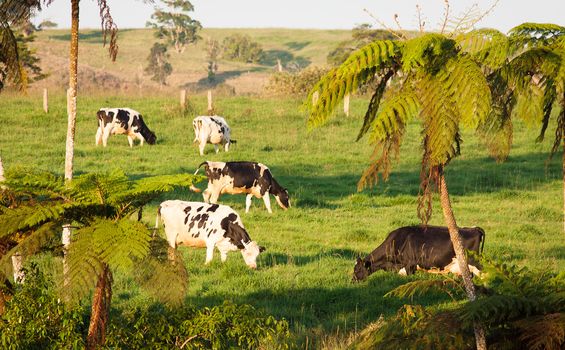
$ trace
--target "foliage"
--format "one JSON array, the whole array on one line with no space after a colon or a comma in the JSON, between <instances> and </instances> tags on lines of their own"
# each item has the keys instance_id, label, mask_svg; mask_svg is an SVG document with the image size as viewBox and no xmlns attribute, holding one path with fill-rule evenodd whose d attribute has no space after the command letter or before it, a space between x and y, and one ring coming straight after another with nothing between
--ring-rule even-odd
<instances>
[{"instance_id":1,"label":"foliage","mask_svg":"<svg viewBox=\"0 0 565 350\"><path fill-rule=\"evenodd\" d=\"M483 122L490 110L491 94L485 77L478 64L462 51L454 40L439 34L427 34L405 41L380 40L372 42L354 53L340 66L331 70L312 88L303 106L309 111L309 128L325 123L345 95L354 92L377 75L377 84L364 118L364 122L358 135L358 140L369 132L369 139L375 148L370 165L361 177L359 188L377 183L379 174L387 180L391 167L391 158L396 158L408 122L417 117L422 121L423 154L421 166L421 193L418 214L425 223L431 215L431 183L436 181L442 169L450 160L459 155L461 139L461 126L475 127ZM313 98L314 94L320 95L315 104Z\"/></svg>"},{"instance_id":2,"label":"foliage","mask_svg":"<svg viewBox=\"0 0 565 350\"><path fill-rule=\"evenodd\" d=\"M26 283L16 285L14 294L6 304L5 314L0 315L0 344L3 349L48 349L79 348L84 347L82 336L84 330L83 319L84 311L79 307L65 305L57 296L52 285L36 265L32 264L25 269Z\"/></svg>"},{"instance_id":3,"label":"foliage","mask_svg":"<svg viewBox=\"0 0 565 350\"><path fill-rule=\"evenodd\" d=\"M44 19L38 26L38 30L40 30L56 28L58 27L58 24L48 19Z\"/></svg>"},{"instance_id":4,"label":"foliage","mask_svg":"<svg viewBox=\"0 0 565 350\"><path fill-rule=\"evenodd\" d=\"M214 82L216 73L218 70L218 66L217 61L221 51L220 43L216 40L212 38L208 38L206 41L206 57L208 62L207 66L208 82Z\"/></svg>"},{"instance_id":5,"label":"foliage","mask_svg":"<svg viewBox=\"0 0 565 350\"><path fill-rule=\"evenodd\" d=\"M333 66L339 66L355 51L368 44L374 41L381 40L391 40L395 38L391 33L385 30L375 29L371 29L371 24L361 24L356 26L352 29L351 40L341 41L336 48L329 52L327 56L327 63Z\"/></svg>"},{"instance_id":6,"label":"foliage","mask_svg":"<svg viewBox=\"0 0 565 350\"><path fill-rule=\"evenodd\" d=\"M155 81L162 85L166 85L166 81L167 77L171 74L173 69L171 64L168 61L170 56L167 52L167 48L166 45L159 43L154 43L153 47L151 48L149 56L147 57L148 65L145 69L145 73L152 75L151 80Z\"/></svg>"},{"instance_id":7,"label":"foliage","mask_svg":"<svg viewBox=\"0 0 565 350\"><path fill-rule=\"evenodd\" d=\"M318 67L310 67L308 68L294 73L288 72L278 72L271 75L267 84L264 89L267 95L300 96L305 96L312 88L320 78L326 74L329 70Z\"/></svg>"},{"instance_id":8,"label":"foliage","mask_svg":"<svg viewBox=\"0 0 565 350\"><path fill-rule=\"evenodd\" d=\"M481 258L484 269L479 284L483 293L474 301L458 302L443 308L424 307L419 305L404 305L395 316L376 329L370 329L363 334L353 348L360 349L378 348L383 349L432 349L473 348L473 323L478 322L486 326L489 346L494 349L560 349L565 343L565 274L558 275L544 271L536 272L497 262L486 258ZM415 281L399 287L387 295L401 297L413 296L416 290L420 293L428 293L441 285L427 281ZM462 287L451 279L439 287L453 296Z\"/></svg>"},{"instance_id":9,"label":"foliage","mask_svg":"<svg viewBox=\"0 0 565 350\"><path fill-rule=\"evenodd\" d=\"M202 27L199 21L192 19L188 14L194 10L194 6L188 0L163 0L163 3L170 9L170 13L162 9L156 8L154 13L151 17L152 21L147 21L147 26L152 27L157 30L154 37L166 40L166 45L171 45L179 53L183 53L187 45L195 43L202 38L196 34Z\"/></svg>"},{"instance_id":10,"label":"foliage","mask_svg":"<svg viewBox=\"0 0 565 350\"><path fill-rule=\"evenodd\" d=\"M268 347L274 349L288 349L288 339L290 335L287 322L267 315L246 304L240 305L225 301L222 305L204 308L200 310L184 307L173 309L165 309L157 307L142 310L137 308L131 315L125 315L117 322L113 322L109 330L106 346L111 348L116 346L128 348L151 348L160 349L164 348L211 349L254 349Z\"/></svg>"},{"instance_id":11,"label":"foliage","mask_svg":"<svg viewBox=\"0 0 565 350\"><path fill-rule=\"evenodd\" d=\"M40 60L36 53L36 49L29 48L35 40L37 38L33 32L27 35L23 35L23 32L16 33L16 38L18 45L18 53L20 61L23 67L26 71L29 83L43 79L47 77L47 75L43 73L39 64Z\"/></svg>"},{"instance_id":12,"label":"foliage","mask_svg":"<svg viewBox=\"0 0 565 350\"><path fill-rule=\"evenodd\" d=\"M258 63L264 56L263 50L260 44L251 40L250 36L239 34L233 34L223 39L222 45L222 56L224 59L248 63Z\"/></svg>"}]
</instances>

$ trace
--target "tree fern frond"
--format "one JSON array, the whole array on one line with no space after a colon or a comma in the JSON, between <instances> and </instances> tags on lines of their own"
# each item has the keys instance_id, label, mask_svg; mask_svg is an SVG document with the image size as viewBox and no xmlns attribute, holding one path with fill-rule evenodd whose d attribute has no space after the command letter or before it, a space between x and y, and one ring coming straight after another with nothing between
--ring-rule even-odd
<instances>
[{"instance_id":1,"label":"tree fern frond","mask_svg":"<svg viewBox=\"0 0 565 350\"><path fill-rule=\"evenodd\" d=\"M183 301L188 287L188 272L180 254L174 249L169 246L167 241L159 237L154 237L151 242L151 253L136 265L140 267L136 270L136 280L145 291L149 292L155 299L171 304L177 304Z\"/></svg>"},{"instance_id":2,"label":"tree fern frond","mask_svg":"<svg viewBox=\"0 0 565 350\"><path fill-rule=\"evenodd\" d=\"M384 93L386 86L391 78L394 74L394 70L390 69L380 79L375 91L372 96L367 110L364 117L364 121L356 140L357 141L359 140L366 134L374 120L378 112L380 103Z\"/></svg>"},{"instance_id":3,"label":"tree fern frond","mask_svg":"<svg viewBox=\"0 0 565 350\"><path fill-rule=\"evenodd\" d=\"M311 90L303 106L309 111L309 117L308 124L309 128L321 125L326 121L335 109L338 103L342 100L344 95L355 91L358 87L366 82L384 69L389 69L394 66L394 62L402 43L393 41L384 40L371 43L360 49L353 54L339 67L328 72ZM319 95L316 103L312 103L315 94Z\"/></svg>"},{"instance_id":4,"label":"tree fern frond","mask_svg":"<svg viewBox=\"0 0 565 350\"><path fill-rule=\"evenodd\" d=\"M369 166L363 173L357 185L357 190L360 191L364 188L376 185L378 182L378 175L382 173L383 180L387 181L392 167L391 161L397 159L399 154L400 146L405 129L399 129L397 132L391 135L381 142L375 143L375 147L371 157L371 161Z\"/></svg>"},{"instance_id":5,"label":"tree fern frond","mask_svg":"<svg viewBox=\"0 0 565 350\"><path fill-rule=\"evenodd\" d=\"M439 292L447 294L454 301L454 294L465 292L460 282L450 278L444 278L446 279L428 280L418 280L409 282L397 287L384 295L386 297L412 298L416 296L421 296L433 292Z\"/></svg>"},{"instance_id":6,"label":"tree fern frond","mask_svg":"<svg viewBox=\"0 0 565 350\"><path fill-rule=\"evenodd\" d=\"M526 46L531 47L543 45L544 46L552 44L559 38L565 35L565 27L549 23L524 23L509 30L509 36L516 46L522 47Z\"/></svg>"},{"instance_id":7,"label":"tree fern frond","mask_svg":"<svg viewBox=\"0 0 565 350\"><path fill-rule=\"evenodd\" d=\"M492 29L479 29L457 35L456 39L463 51L469 53L473 59L483 65L486 65L490 70L500 68L507 60L510 55L510 45L508 37L498 30Z\"/></svg>"},{"instance_id":8,"label":"tree fern frond","mask_svg":"<svg viewBox=\"0 0 565 350\"><path fill-rule=\"evenodd\" d=\"M491 93L486 78L477 64L467 56L460 56L450 60L446 63L445 70L438 71L438 77L441 81L444 89L455 103L459 114L461 123L465 126L474 128L485 120L489 112L491 105Z\"/></svg>"},{"instance_id":9,"label":"tree fern frond","mask_svg":"<svg viewBox=\"0 0 565 350\"><path fill-rule=\"evenodd\" d=\"M0 216L0 237L12 234L18 231L24 231L33 229L47 222L59 220L64 213L67 205L59 203L48 203L43 205L37 204L34 206L21 206L14 209L5 209Z\"/></svg>"},{"instance_id":10,"label":"tree fern frond","mask_svg":"<svg viewBox=\"0 0 565 350\"><path fill-rule=\"evenodd\" d=\"M561 349L565 344L565 313L560 312L526 318L515 322L514 324L520 331L520 340L526 344L528 349L534 350L553 349Z\"/></svg>"},{"instance_id":11,"label":"tree fern frond","mask_svg":"<svg viewBox=\"0 0 565 350\"><path fill-rule=\"evenodd\" d=\"M410 40L405 43L402 54L402 70L406 73L412 70L424 67L428 68L436 66L435 60L446 61L452 57L457 53L455 41L440 34L431 33Z\"/></svg>"},{"instance_id":12,"label":"tree fern frond","mask_svg":"<svg viewBox=\"0 0 565 350\"><path fill-rule=\"evenodd\" d=\"M456 105L443 88L440 80L428 75L426 75L421 78L416 90L417 95L421 105L421 110L420 115L423 120L423 133L427 141L424 145L429 158L430 166L446 164L460 153L460 144L461 140L459 132L459 121L460 117Z\"/></svg>"},{"instance_id":13,"label":"tree fern frond","mask_svg":"<svg viewBox=\"0 0 565 350\"><path fill-rule=\"evenodd\" d=\"M370 142L375 143L383 142L387 138L405 129L405 125L413 118L417 116L420 108L417 96L411 89L401 89L398 93L393 95L384 101L376 116L370 126L371 133L370 138Z\"/></svg>"},{"instance_id":14,"label":"tree fern frond","mask_svg":"<svg viewBox=\"0 0 565 350\"><path fill-rule=\"evenodd\" d=\"M526 122L528 126L532 127L540 124L544 124L543 121L550 118L552 100L549 106L546 105L546 99L552 95L554 90L550 87L546 94L537 86L531 86L528 90L522 91L517 95L516 104L513 110L514 115Z\"/></svg>"},{"instance_id":15,"label":"tree fern frond","mask_svg":"<svg viewBox=\"0 0 565 350\"><path fill-rule=\"evenodd\" d=\"M4 184L11 189L21 195L31 197L47 197L44 199L65 199L66 197L67 190L64 185L64 180L62 177L54 175L53 173L28 167L12 167L7 169L6 174L6 180Z\"/></svg>"},{"instance_id":16,"label":"tree fern frond","mask_svg":"<svg viewBox=\"0 0 565 350\"><path fill-rule=\"evenodd\" d=\"M9 24L9 21L6 21L5 18L0 18L0 64L6 67L6 78L10 80L23 91L27 86L28 80L27 73L22 64L19 58L18 44L15 36ZM4 83L4 77L0 75L0 87L3 87ZM4 17L4 13L2 11L2 17Z\"/></svg>"}]
</instances>

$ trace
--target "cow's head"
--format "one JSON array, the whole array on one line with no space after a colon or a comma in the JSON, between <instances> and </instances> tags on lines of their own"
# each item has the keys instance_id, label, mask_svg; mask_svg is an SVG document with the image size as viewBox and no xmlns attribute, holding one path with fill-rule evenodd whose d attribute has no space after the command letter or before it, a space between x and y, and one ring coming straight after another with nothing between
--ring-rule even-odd
<instances>
[{"instance_id":1,"label":"cow's head","mask_svg":"<svg viewBox=\"0 0 565 350\"><path fill-rule=\"evenodd\" d=\"M289 195L287 189L282 188L278 193L274 194L276 200L280 207L286 210L286 209L290 208L290 200Z\"/></svg>"},{"instance_id":2,"label":"cow's head","mask_svg":"<svg viewBox=\"0 0 565 350\"><path fill-rule=\"evenodd\" d=\"M370 259L365 260L358 257L354 268L353 279L354 282L363 281L369 276L370 272L371 263Z\"/></svg>"},{"instance_id":3,"label":"cow's head","mask_svg":"<svg viewBox=\"0 0 565 350\"><path fill-rule=\"evenodd\" d=\"M259 245L254 241L250 241L249 243L245 243L242 239L242 243L244 247L241 251L242 255L247 266L253 269L257 268L256 260L258 255L267 249Z\"/></svg>"},{"instance_id":4,"label":"cow's head","mask_svg":"<svg viewBox=\"0 0 565 350\"><path fill-rule=\"evenodd\" d=\"M148 134L146 138L147 143L151 145L154 145L156 142L156 136L154 132L148 130Z\"/></svg>"}]
</instances>

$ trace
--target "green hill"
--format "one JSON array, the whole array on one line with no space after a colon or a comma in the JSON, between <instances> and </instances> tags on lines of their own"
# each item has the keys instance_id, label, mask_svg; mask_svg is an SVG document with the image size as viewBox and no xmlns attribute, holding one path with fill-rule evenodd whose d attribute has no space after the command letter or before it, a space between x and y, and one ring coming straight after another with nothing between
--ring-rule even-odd
<instances>
[{"instance_id":1,"label":"green hill","mask_svg":"<svg viewBox=\"0 0 565 350\"><path fill-rule=\"evenodd\" d=\"M351 38L351 30L312 30L271 28L269 29L203 29L200 34L204 39L213 38L221 42L226 37L235 33L246 34L262 45L266 57L258 64L249 64L219 60L218 80L233 86L238 94L261 93L262 88L275 68L278 57L284 65L291 63L297 64L302 68L309 66L322 66L326 64L326 55L340 42ZM83 90L114 89L133 91L160 88L142 71L146 65L150 48L156 40L151 29L121 29L119 33L119 54L116 62L111 62L103 45L102 33L98 30L85 30L80 32L79 55L79 83ZM48 79L33 84L33 89L41 88L46 86L63 89L67 86L68 74L69 30L45 30L37 33L37 38L33 46L41 60L41 65L44 71L51 75ZM170 49L170 61L173 67L173 73L168 79L168 89L178 89L182 87L197 87L204 84L207 76L206 63L205 39L196 44L188 47L182 55Z\"/></svg>"}]
</instances>

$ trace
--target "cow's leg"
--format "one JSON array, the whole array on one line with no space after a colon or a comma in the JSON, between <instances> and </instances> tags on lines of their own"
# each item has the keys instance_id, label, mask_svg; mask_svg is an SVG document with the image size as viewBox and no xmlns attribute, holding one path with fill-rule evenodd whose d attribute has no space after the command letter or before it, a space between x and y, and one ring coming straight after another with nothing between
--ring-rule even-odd
<instances>
[{"instance_id":1,"label":"cow's leg","mask_svg":"<svg viewBox=\"0 0 565 350\"><path fill-rule=\"evenodd\" d=\"M219 151L218 144L214 144L215 152L216 153L220 152Z\"/></svg>"},{"instance_id":2,"label":"cow's leg","mask_svg":"<svg viewBox=\"0 0 565 350\"><path fill-rule=\"evenodd\" d=\"M133 147L133 144L134 140L132 136L129 135L127 136L130 147Z\"/></svg>"},{"instance_id":3,"label":"cow's leg","mask_svg":"<svg viewBox=\"0 0 565 350\"><path fill-rule=\"evenodd\" d=\"M206 244L206 259L205 264L209 264L212 261L213 257L214 243L212 242Z\"/></svg>"},{"instance_id":4,"label":"cow's leg","mask_svg":"<svg viewBox=\"0 0 565 350\"><path fill-rule=\"evenodd\" d=\"M205 141L200 140L199 147L199 151L201 156L205 155L204 154L204 150L206 143Z\"/></svg>"},{"instance_id":5,"label":"cow's leg","mask_svg":"<svg viewBox=\"0 0 565 350\"><path fill-rule=\"evenodd\" d=\"M220 249L221 261L224 263L227 259L227 251L221 250Z\"/></svg>"},{"instance_id":6,"label":"cow's leg","mask_svg":"<svg viewBox=\"0 0 565 350\"><path fill-rule=\"evenodd\" d=\"M224 145L225 152L228 152L230 144L230 142L226 142Z\"/></svg>"},{"instance_id":7,"label":"cow's leg","mask_svg":"<svg viewBox=\"0 0 565 350\"><path fill-rule=\"evenodd\" d=\"M95 142L96 146L100 145L102 142L102 136L103 132L101 127L99 126L96 133L96 140Z\"/></svg>"},{"instance_id":8,"label":"cow's leg","mask_svg":"<svg viewBox=\"0 0 565 350\"><path fill-rule=\"evenodd\" d=\"M136 136L140 141L140 146L143 146L144 144L145 139L143 137L141 134L136 134Z\"/></svg>"},{"instance_id":9,"label":"cow's leg","mask_svg":"<svg viewBox=\"0 0 565 350\"><path fill-rule=\"evenodd\" d=\"M263 200L268 212L271 214L272 214L271 206L270 201L270 197L269 193L265 193L263 196Z\"/></svg>"},{"instance_id":10,"label":"cow's leg","mask_svg":"<svg viewBox=\"0 0 565 350\"><path fill-rule=\"evenodd\" d=\"M102 141L103 147L105 147L107 146L107 142L110 135L110 130L106 129L104 129L102 133Z\"/></svg>"},{"instance_id":11,"label":"cow's leg","mask_svg":"<svg viewBox=\"0 0 565 350\"><path fill-rule=\"evenodd\" d=\"M253 194L249 193L248 195L247 193L246 200L246 207L245 212L248 213L251 205Z\"/></svg>"},{"instance_id":12,"label":"cow's leg","mask_svg":"<svg viewBox=\"0 0 565 350\"><path fill-rule=\"evenodd\" d=\"M211 192L207 187L207 189L203 191L203 199L205 203L209 203L211 194Z\"/></svg>"},{"instance_id":13,"label":"cow's leg","mask_svg":"<svg viewBox=\"0 0 565 350\"><path fill-rule=\"evenodd\" d=\"M216 204L220 195L220 191L216 191L212 193L211 194L210 199L210 203L215 204Z\"/></svg>"}]
</instances>

